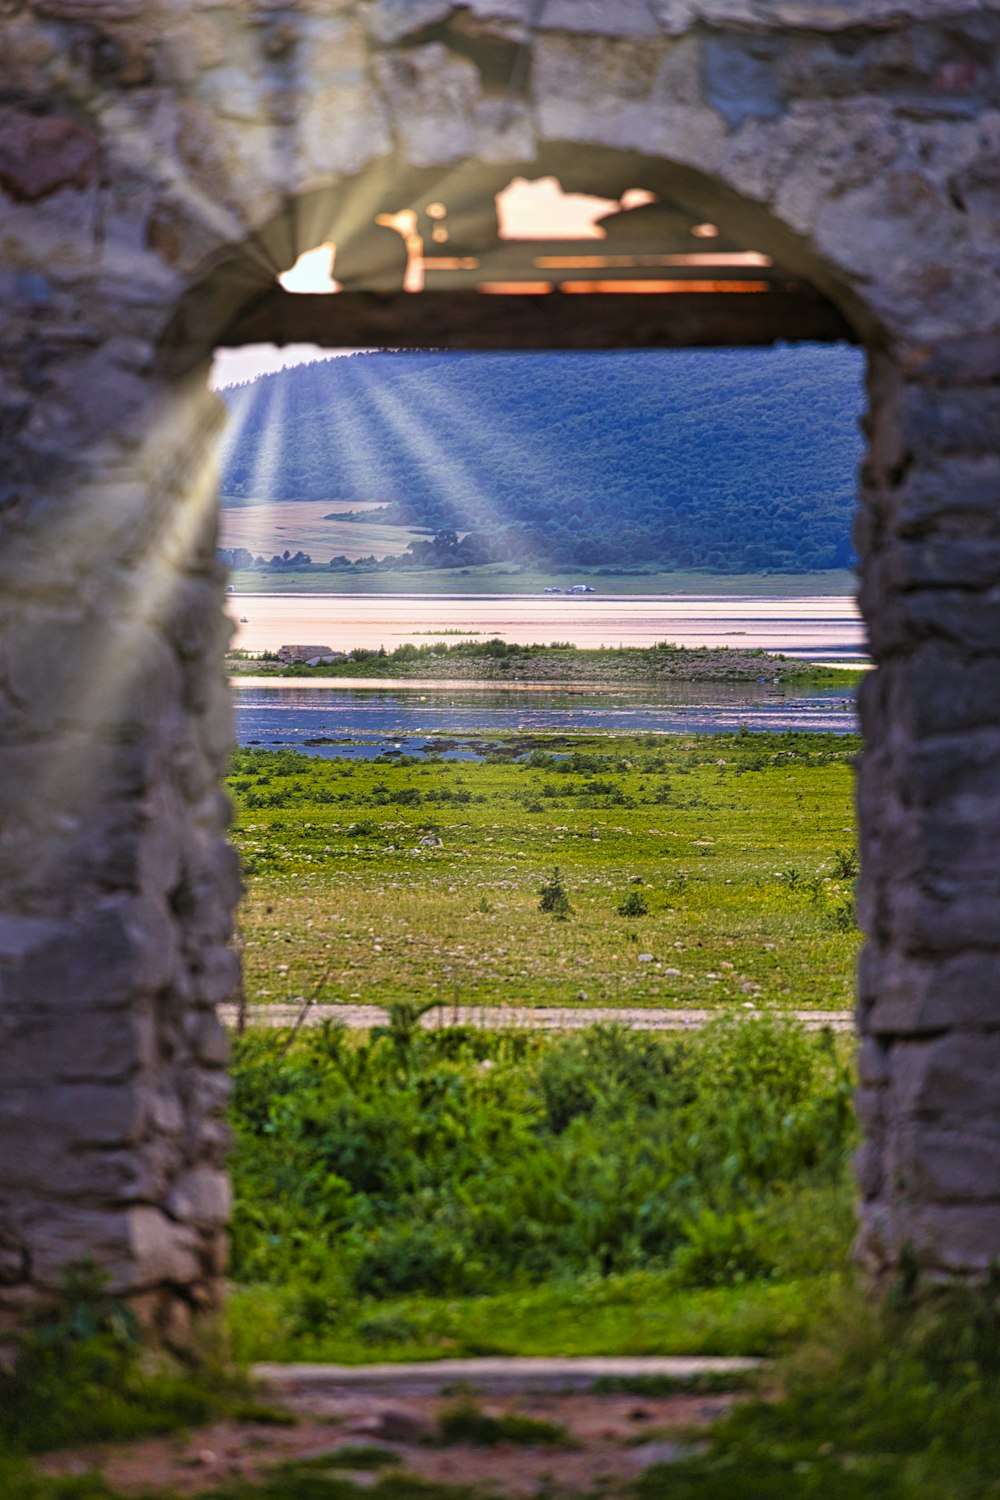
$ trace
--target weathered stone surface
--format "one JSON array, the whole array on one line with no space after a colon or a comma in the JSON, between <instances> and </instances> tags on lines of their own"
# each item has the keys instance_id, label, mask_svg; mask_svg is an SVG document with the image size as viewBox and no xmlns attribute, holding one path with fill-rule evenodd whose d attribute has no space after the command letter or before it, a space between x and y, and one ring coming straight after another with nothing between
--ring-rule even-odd
<instances>
[{"instance_id":1,"label":"weathered stone surface","mask_svg":"<svg viewBox=\"0 0 1000 1500\"><path fill-rule=\"evenodd\" d=\"M95 133L69 116L40 116L6 108L0 110L0 188L19 202L36 202L64 188L85 189L94 181L98 163L99 141Z\"/></svg>"},{"instance_id":2,"label":"weathered stone surface","mask_svg":"<svg viewBox=\"0 0 1000 1500\"><path fill-rule=\"evenodd\" d=\"M485 207L513 175L560 173L567 187L611 197L646 186L769 254L836 303L869 348L868 450L857 530L864 608L877 667L860 693L867 747L858 789L864 869L859 900L870 943L859 972L862 1261L881 1279L912 1249L931 1276L979 1272L1000 1256L997 1074L1000 1058L1000 656L1000 218L1000 10L964 0L427 0L303 0L291 7L198 6L191 0L29 0L0 19L0 434L0 1064L6 1134L0 1154L0 1318L55 1289L70 1262L90 1251L163 1338L183 1340L195 1308L210 1304L225 1260L226 1039L212 1012L239 979L229 942L240 873L224 842L229 810L217 788L232 730L223 674L222 578L214 564L214 456L223 408L204 388L211 347L287 265L342 223L364 222L394 183L401 201L475 179Z\"/></svg>"}]
</instances>

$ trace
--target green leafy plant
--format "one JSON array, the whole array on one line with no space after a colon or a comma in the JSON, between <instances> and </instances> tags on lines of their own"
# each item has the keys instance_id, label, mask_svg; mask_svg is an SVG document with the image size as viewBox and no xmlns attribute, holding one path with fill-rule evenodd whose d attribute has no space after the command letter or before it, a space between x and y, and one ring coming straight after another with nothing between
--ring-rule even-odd
<instances>
[{"instance_id":1,"label":"green leafy plant","mask_svg":"<svg viewBox=\"0 0 1000 1500\"><path fill-rule=\"evenodd\" d=\"M560 869L557 865L548 879L540 888L539 911L552 915L557 920L566 920L572 912L569 896L563 884Z\"/></svg>"}]
</instances>

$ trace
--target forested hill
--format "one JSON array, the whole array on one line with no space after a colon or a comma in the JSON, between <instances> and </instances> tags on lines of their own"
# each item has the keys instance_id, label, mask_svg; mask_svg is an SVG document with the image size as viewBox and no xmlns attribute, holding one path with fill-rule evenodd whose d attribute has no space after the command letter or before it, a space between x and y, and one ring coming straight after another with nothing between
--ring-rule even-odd
<instances>
[{"instance_id":1,"label":"forested hill","mask_svg":"<svg viewBox=\"0 0 1000 1500\"><path fill-rule=\"evenodd\" d=\"M384 521L470 535L461 546L446 538L426 561L469 563L511 558L543 566L643 564L728 572L848 567L856 465L860 452L861 356L848 348L807 346L785 349L525 355L366 353L295 367L222 392L232 414L224 460L224 495L384 502Z\"/></svg>"}]
</instances>

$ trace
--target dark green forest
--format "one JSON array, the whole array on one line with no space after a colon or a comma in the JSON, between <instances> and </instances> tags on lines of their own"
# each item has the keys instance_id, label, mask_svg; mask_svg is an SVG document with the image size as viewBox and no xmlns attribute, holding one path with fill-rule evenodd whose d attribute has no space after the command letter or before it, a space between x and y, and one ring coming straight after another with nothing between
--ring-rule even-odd
<instances>
[{"instance_id":1,"label":"dark green forest","mask_svg":"<svg viewBox=\"0 0 1000 1500\"><path fill-rule=\"evenodd\" d=\"M364 353L298 366L221 392L232 416L223 452L223 494L233 498L350 500L384 507L364 519L423 528L436 535L387 567L463 566L506 559L533 566L697 568L715 572L804 571L851 566L850 530L860 439L862 356L846 347L801 346L761 350L542 354Z\"/></svg>"}]
</instances>

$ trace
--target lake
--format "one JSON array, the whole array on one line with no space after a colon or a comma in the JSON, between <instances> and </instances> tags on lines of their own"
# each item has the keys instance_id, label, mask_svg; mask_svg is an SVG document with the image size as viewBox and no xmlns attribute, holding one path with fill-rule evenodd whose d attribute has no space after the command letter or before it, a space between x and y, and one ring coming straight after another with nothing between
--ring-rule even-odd
<instances>
[{"instance_id":1,"label":"lake","mask_svg":"<svg viewBox=\"0 0 1000 1500\"><path fill-rule=\"evenodd\" d=\"M545 732L679 733L732 732L745 725L749 730L778 732L793 729L846 733L858 731L852 695L843 689L793 691L768 684L675 684L632 690L546 688L543 694L531 690L459 687L433 689L392 684L375 688L333 686L315 678L305 683L282 687L233 684L239 744L291 748L326 757L360 757L438 751L437 737L445 736L456 742L439 750L450 759L479 759L483 751L477 741L499 733L528 735Z\"/></svg>"},{"instance_id":2,"label":"lake","mask_svg":"<svg viewBox=\"0 0 1000 1500\"><path fill-rule=\"evenodd\" d=\"M435 636L497 636L518 645L567 641L579 647L621 646L646 647L665 640L684 646L731 646L772 651L811 661L862 664L866 658L864 631L853 596L741 597L710 595L557 596L505 595L328 595L261 594L228 596L232 616L247 618L236 627L234 646L251 651L277 650L283 644L321 644L339 650L426 643Z\"/></svg>"}]
</instances>

